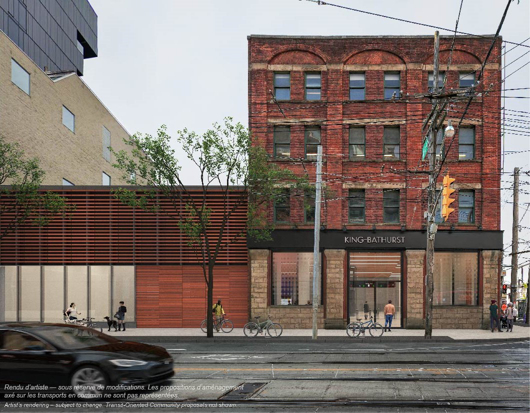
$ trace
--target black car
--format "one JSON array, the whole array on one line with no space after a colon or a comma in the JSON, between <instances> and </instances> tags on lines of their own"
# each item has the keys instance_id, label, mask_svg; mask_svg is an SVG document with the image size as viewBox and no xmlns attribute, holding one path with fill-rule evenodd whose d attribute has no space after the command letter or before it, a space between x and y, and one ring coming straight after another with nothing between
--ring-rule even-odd
<instances>
[{"instance_id":1,"label":"black car","mask_svg":"<svg viewBox=\"0 0 530 413\"><path fill-rule=\"evenodd\" d=\"M122 341L89 328L62 324L24 323L0 324L0 383L48 385L61 390L72 390L80 396L101 394L108 389L136 389L141 386L167 380L174 375L173 359L164 348L135 342Z\"/></svg>"}]
</instances>

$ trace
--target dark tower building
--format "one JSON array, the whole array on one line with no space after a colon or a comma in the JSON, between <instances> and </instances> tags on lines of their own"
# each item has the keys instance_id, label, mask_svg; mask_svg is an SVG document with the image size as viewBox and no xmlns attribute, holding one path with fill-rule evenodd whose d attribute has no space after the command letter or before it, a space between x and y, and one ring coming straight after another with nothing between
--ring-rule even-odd
<instances>
[{"instance_id":1,"label":"dark tower building","mask_svg":"<svg viewBox=\"0 0 530 413\"><path fill-rule=\"evenodd\" d=\"M97 57L97 15L87 0L0 0L0 30L7 34L34 62L44 70L53 72L64 71L75 71L80 77L83 73L83 62L85 58Z\"/></svg>"}]
</instances>

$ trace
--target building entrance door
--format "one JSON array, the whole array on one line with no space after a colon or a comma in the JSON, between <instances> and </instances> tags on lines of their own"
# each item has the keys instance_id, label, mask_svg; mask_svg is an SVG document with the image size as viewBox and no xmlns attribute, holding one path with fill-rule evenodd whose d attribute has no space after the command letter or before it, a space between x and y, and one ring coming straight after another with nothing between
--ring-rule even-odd
<instances>
[{"instance_id":1,"label":"building entrance door","mask_svg":"<svg viewBox=\"0 0 530 413\"><path fill-rule=\"evenodd\" d=\"M348 304L349 316L349 322L357 321L358 319L367 320L372 316L376 322L384 324L385 318L383 312L384 307L390 299L397 310L392 325L394 327L401 327L401 253L388 252L372 253L350 253L349 262L349 278L348 282L349 290Z\"/></svg>"}]
</instances>

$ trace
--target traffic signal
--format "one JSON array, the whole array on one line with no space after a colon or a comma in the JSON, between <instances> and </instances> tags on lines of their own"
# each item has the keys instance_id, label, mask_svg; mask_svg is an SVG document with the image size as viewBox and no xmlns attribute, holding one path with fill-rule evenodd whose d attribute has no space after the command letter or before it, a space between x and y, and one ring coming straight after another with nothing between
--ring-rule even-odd
<instances>
[{"instance_id":1,"label":"traffic signal","mask_svg":"<svg viewBox=\"0 0 530 413\"><path fill-rule=\"evenodd\" d=\"M503 284L502 287L502 293L505 294L507 293L507 284Z\"/></svg>"},{"instance_id":2,"label":"traffic signal","mask_svg":"<svg viewBox=\"0 0 530 413\"><path fill-rule=\"evenodd\" d=\"M451 203L452 203L456 200L450 197L456 190L451 188L451 184L455 181L455 178L451 178L447 174L443 179L442 203L442 212L441 214L445 221L447 221L448 217L454 210L454 208L450 208Z\"/></svg>"}]
</instances>

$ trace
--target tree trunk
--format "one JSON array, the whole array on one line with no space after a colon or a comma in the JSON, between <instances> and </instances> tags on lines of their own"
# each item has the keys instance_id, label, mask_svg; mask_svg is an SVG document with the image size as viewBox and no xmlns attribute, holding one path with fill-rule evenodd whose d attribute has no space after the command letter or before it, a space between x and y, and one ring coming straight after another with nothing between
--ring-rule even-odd
<instances>
[{"instance_id":1,"label":"tree trunk","mask_svg":"<svg viewBox=\"0 0 530 413\"><path fill-rule=\"evenodd\" d=\"M207 338L213 338L213 315L212 311L213 305L213 288L214 284L213 279L213 265L208 264L208 278L209 282L207 284L208 289L207 293L208 297L207 302L208 300L207 313Z\"/></svg>"}]
</instances>

